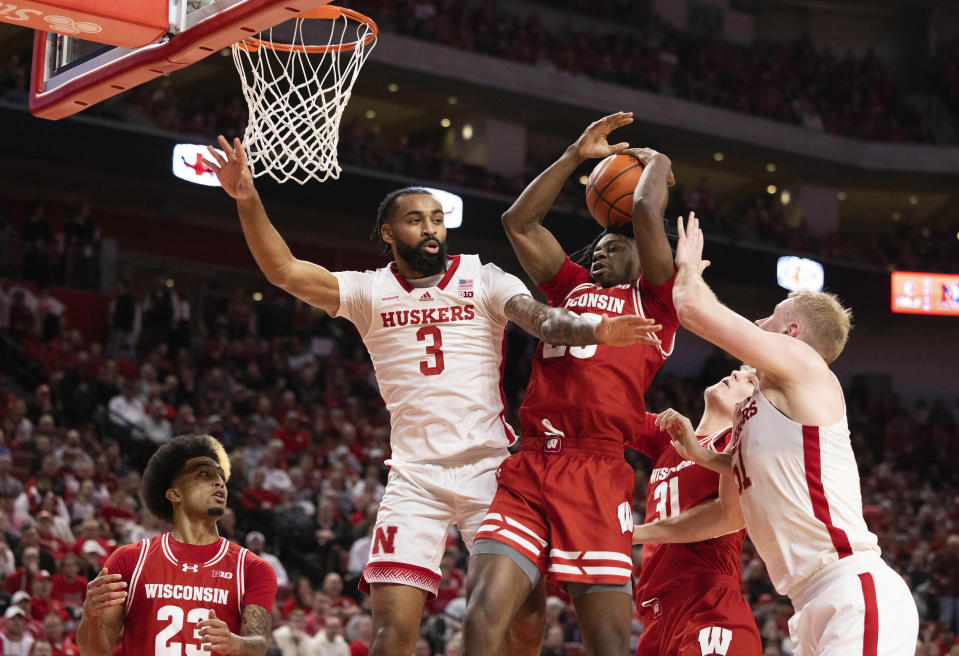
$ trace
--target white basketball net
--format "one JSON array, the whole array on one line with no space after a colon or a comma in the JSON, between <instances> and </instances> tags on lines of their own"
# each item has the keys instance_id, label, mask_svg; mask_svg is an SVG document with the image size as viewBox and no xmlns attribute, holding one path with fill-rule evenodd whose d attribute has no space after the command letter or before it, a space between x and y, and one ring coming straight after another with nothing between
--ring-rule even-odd
<instances>
[{"instance_id":1,"label":"white basketball net","mask_svg":"<svg viewBox=\"0 0 959 656\"><path fill-rule=\"evenodd\" d=\"M328 20L296 18L293 39L283 41L292 48L273 48L273 28L258 35L259 44L232 45L233 58L239 73L249 112L249 121L243 137L244 146L253 175L257 177L267 174L280 183L292 180L302 184L312 179L322 182L329 178L338 179L342 169L336 160L340 121L356 78L375 42L372 27L342 15L334 20L327 44L304 42L303 24L309 20ZM324 45L326 52L308 53L302 47ZM358 45L353 49L338 52L337 47L352 42Z\"/></svg>"}]
</instances>

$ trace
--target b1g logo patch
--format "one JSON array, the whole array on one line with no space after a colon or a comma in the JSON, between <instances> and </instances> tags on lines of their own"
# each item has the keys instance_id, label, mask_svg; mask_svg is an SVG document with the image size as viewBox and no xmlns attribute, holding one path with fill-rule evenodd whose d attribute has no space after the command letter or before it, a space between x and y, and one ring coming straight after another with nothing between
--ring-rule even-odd
<instances>
[{"instance_id":1,"label":"b1g logo patch","mask_svg":"<svg viewBox=\"0 0 959 656\"><path fill-rule=\"evenodd\" d=\"M732 631L728 629L720 627L706 627L700 630L698 638L702 656L708 656L712 655L725 656L729 648L732 636Z\"/></svg>"},{"instance_id":2,"label":"b1g logo patch","mask_svg":"<svg viewBox=\"0 0 959 656\"><path fill-rule=\"evenodd\" d=\"M233 573L224 571L216 570L212 570L212 577L214 578L233 579Z\"/></svg>"}]
</instances>

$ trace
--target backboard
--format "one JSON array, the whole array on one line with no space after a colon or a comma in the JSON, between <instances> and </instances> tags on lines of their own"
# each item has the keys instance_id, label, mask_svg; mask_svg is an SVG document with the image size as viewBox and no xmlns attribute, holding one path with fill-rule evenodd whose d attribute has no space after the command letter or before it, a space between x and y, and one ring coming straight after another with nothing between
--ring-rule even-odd
<instances>
[{"instance_id":1,"label":"backboard","mask_svg":"<svg viewBox=\"0 0 959 656\"><path fill-rule=\"evenodd\" d=\"M60 33L37 31L35 36L29 109L35 116L50 119L60 119L157 77L192 64L234 43L317 7L328 4L331 0L169 0L169 29L149 45L132 48L112 46ZM97 38L92 32L87 38Z\"/></svg>"}]
</instances>

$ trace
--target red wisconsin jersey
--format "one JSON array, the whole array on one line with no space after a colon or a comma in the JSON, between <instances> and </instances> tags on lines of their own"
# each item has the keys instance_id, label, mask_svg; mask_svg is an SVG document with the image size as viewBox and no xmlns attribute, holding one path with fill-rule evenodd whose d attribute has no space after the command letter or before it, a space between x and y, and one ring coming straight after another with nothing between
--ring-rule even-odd
<instances>
[{"instance_id":1,"label":"red wisconsin jersey","mask_svg":"<svg viewBox=\"0 0 959 656\"><path fill-rule=\"evenodd\" d=\"M168 533L130 545L123 546L111 555L106 564L109 572L121 574L129 586L121 642L123 654L152 654L156 656L208 656L211 652L202 650L196 625L208 618L212 609L234 634L240 634L242 608L252 603L272 611L277 586L275 574L270 565L248 550L223 538L208 545L190 545L174 541Z\"/></svg>"},{"instance_id":2,"label":"red wisconsin jersey","mask_svg":"<svg viewBox=\"0 0 959 656\"><path fill-rule=\"evenodd\" d=\"M525 400L520 411L523 436L561 435L570 438L611 438L628 442L644 420L644 395L655 374L671 351L678 321L672 302L672 289L675 275L662 285L652 286L642 278L629 283L606 289L590 282L588 271L567 258L557 274L539 288L547 294L550 306L564 307L577 314L599 316L639 315L655 319L663 327L658 334L664 348L641 344L625 347L598 345L571 347L540 344L537 349Z\"/></svg>"},{"instance_id":3,"label":"red wisconsin jersey","mask_svg":"<svg viewBox=\"0 0 959 656\"><path fill-rule=\"evenodd\" d=\"M646 413L643 428L630 446L647 455L654 463L646 495L646 523L675 516L702 503L718 497L719 474L683 459L671 445L669 435L655 426L656 414ZM741 552L746 530L697 543L650 545L643 545L640 575L635 597L640 601L661 596L673 589L680 580L707 574L729 575L741 579ZM700 444L711 450L722 452L729 442L731 427L710 436L700 437Z\"/></svg>"}]
</instances>

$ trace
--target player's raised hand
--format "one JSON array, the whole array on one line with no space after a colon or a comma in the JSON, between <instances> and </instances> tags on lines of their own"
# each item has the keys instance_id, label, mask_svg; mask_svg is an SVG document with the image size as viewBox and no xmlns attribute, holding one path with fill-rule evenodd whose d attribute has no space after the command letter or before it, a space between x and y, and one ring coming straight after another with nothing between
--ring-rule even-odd
<instances>
[{"instance_id":1,"label":"player's raised hand","mask_svg":"<svg viewBox=\"0 0 959 656\"><path fill-rule=\"evenodd\" d=\"M594 330L595 337L599 343L615 346L628 346L642 343L661 347L661 341L656 334L661 329L661 325L655 323L654 319L632 315L609 318L604 312L599 323Z\"/></svg>"},{"instance_id":2,"label":"player's raised hand","mask_svg":"<svg viewBox=\"0 0 959 656\"><path fill-rule=\"evenodd\" d=\"M675 264L678 270L687 267L701 274L710 265L710 261L701 259L704 245L704 237L699 225L699 221L694 212L690 212L685 226L682 217L677 218L677 243L675 257Z\"/></svg>"},{"instance_id":3,"label":"player's raised hand","mask_svg":"<svg viewBox=\"0 0 959 656\"><path fill-rule=\"evenodd\" d=\"M671 408L658 415L655 423L657 427L668 433L671 439L671 444L681 457L698 463L701 458L701 452L706 450L699 443L692 425L689 419L675 410Z\"/></svg>"},{"instance_id":4,"label":"player's raised hand","mask_svg":"<svg viewBox=\"0 0 959 656\"><path fill-rule=\"evenodd\" d=\"M94 579L88 583L86 597L83 604L83 617L99 617L108 609L125 603L127 596L127 585L120 574L110 574L105 566Z\"/></svg>"},{"instance_id":5,"label":"player's raised hand","mask_svg":"<svg viewBox=\"0 0 959 656\"><path fill-rule=\"evenodd\" d=\"M236 654L240 652L241 643L237 636L230 631L227 623L216 617L215 611L211 609L208 619L197 624L202 648L207 651L211 651L223 654Z\"/></svg>"},{"instance_id":6,"label":"player's raised hand","mask_svg":"<svg viewBox=\"0 0 959 656\"><path fill-rule=\"evenodd\" d=\"M662 158L667 164L667 186L671 187L675 185L675 177L671 167L671 159L664 154L648 147L640 148L628 148L622 152L635 158L645 167L655 158Z\"/></svg>"},{"instance_id":7,"label":"player's raised hand","mask_svg":"<svg viewBox=\"0 0 959 656\"><path fill-rule=\"evenodd\" d=\"M626 142L621 142L611 146L607 140L608 135L614 130L629 124L633 121L632 112L619 112L600 119L589 125L580 137L574 142L573 147L579 157L586 158L602 158L625 151L630 145Z\"/></svg>"},{"instance_id":8,"label":"player's raised hand","mask_svg":"<svg viewBox=\"0 0 959 656\"><path fill-rule=\"evenodd\" d=\"M253 197L256 193L252 174L249 168L241 142L239 138L234 139L232 145L228 142L224 136L220 135L217 140L224 155L219 154L212 146L207 146L213 161L204 157L205 164L214 170L219 181L224 190L232 197L238 200L243 200Z\"/></svg>"}]
</instances>

